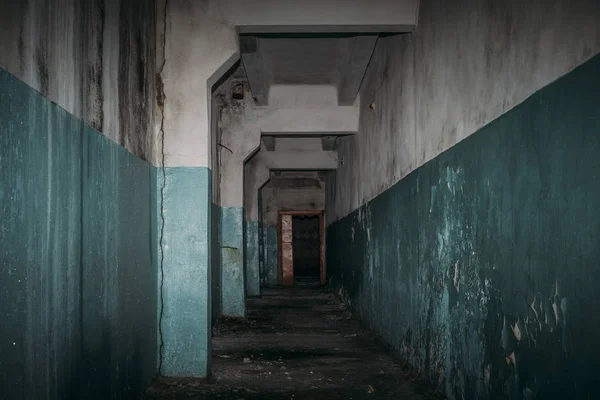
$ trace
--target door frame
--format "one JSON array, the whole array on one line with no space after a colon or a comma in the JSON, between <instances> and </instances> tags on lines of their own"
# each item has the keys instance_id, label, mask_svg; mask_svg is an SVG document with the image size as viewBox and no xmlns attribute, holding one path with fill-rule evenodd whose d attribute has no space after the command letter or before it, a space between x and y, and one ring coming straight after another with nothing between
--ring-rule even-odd
<instances>
[{"instance_id":1,"label":"door frame","mask_svg":"<svg viewBox=\"0 0 600 400\"><path fill-rule=\"evenodd\" d=\"M325 285L326 281L325 245L325 215L324 210L307 210L305 211L279 211L278 214L277 233L278 237L278 261L277 259L278 283L281 285L283 281L282 240L281 220L283 215L289 215L293 216L304 215L319 215L320 237L320 284L321 286ZM292 229L293 231L293 224Z\"/></svg>"}]
</instances>

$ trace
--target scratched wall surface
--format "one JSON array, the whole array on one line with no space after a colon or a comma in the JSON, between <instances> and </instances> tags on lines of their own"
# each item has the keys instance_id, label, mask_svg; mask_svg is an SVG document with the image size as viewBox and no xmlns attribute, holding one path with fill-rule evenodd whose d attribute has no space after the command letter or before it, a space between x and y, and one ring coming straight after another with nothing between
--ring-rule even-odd
<instances>
[{"instance_id":1,"label":"scratched wall surface","mask_svg":"<svg viewBox=\"0 0 600 400\"><path fill-rule=\"evenodd\" d=\"M139 395L156 373L156 273L151 263L149 199L151 166L100 134L5 71L0 69L0 228L0 338L0 397L14 399L125 398Z\"/></svg>"},{"instance_id":2,"label":"scratched wall surface","mask_svg":"<svg viewBox=\"0 0 600 400\"><path fill-rule=\"evenodd\" d=\"M328 269L336 287L363 320L371 326L411 364L440 387L449 398L591 398L599 396L595 376L600 367L599 317L600 247L600 189L596 183L600 173L600 121L598 117L600 82L600 56L595 57L564 77L541 90L476 133L419 168L380 195L328 228Z\"/></svg>"}]
</instances>

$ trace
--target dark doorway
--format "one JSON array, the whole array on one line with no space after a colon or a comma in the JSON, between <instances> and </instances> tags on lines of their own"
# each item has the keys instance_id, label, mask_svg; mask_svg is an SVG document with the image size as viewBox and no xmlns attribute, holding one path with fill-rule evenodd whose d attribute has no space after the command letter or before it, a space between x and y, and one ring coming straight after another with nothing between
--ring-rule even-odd
<instances>
[{"instance_id":1,"label":"dark doorway","mask_svg":"<svg viewBox=\"0 0 600 400\"><path fill-rule=\"evenodd\" d=\"M320 215L297 215L293 217L292 225L293 237L293 266L295 283L300 284L310 284L319 285L320 277L320 266L321 262L320 255L321 242L320 233Z\"/></svg>"},{"instance_id":2,"label":"dark doorway","mask_svg":"<svg viewBox=\"0 0 600 400\"><path fill-rule=\"evenodd\" d=\"M324 215L323 211L280 211L278 226L278 250L279 254L278 275L278 281L282 286L303 285L324 285L326 280L325 249Z\"/></svg>"}]
</instances>

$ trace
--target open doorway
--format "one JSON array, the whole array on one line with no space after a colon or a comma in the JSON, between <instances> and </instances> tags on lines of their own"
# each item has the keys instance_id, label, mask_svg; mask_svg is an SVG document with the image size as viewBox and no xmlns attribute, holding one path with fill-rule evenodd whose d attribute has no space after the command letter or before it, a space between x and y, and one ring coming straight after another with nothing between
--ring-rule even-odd
<instances>
[{"instance_id":1,"label":"open doorway","mask_svg":"<svg viewBox=\"0 0 600 400\"><path fill-rule=\"evenodd\" d=\"M324 257L325 240L324 235L324 215L322 211L280 211L279 216L278 232L279 242L279 259L278 278L280 284L284 286L300 285L307 286L317 286L325 284L326 275Z\"/></svg>"}]
</instances>

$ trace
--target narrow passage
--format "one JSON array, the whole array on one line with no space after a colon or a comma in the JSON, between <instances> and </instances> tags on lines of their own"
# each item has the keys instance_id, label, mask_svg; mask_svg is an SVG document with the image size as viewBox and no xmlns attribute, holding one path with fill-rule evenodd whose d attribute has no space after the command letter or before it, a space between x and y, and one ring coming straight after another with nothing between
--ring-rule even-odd
<instances>
[{"instance_id":1,"label":"narrow passage","mask_svg":"<svg viewBox=\"0 0 600 400\"><path fill-rule=\"evenodd\" d=\"M373 334L362 326L333 294L323 289L287 288L265 290L262 297L248 299L248 316L246 320L223 319L216 326L213 333L213 376L208 380L162 378L147 391L147 399L296 399L428 399L437 398L422 381L413 376L375 339Z\"/></svg>"}]
</instances>

